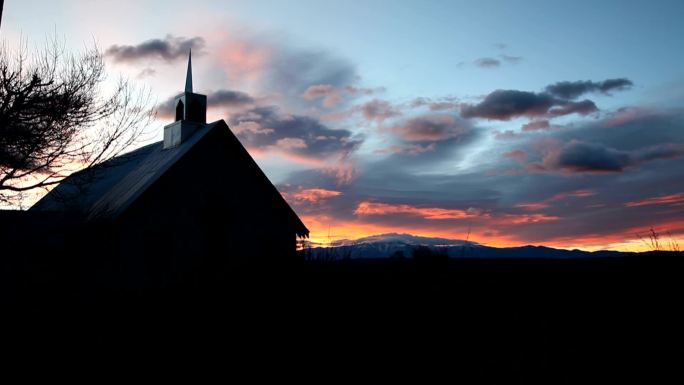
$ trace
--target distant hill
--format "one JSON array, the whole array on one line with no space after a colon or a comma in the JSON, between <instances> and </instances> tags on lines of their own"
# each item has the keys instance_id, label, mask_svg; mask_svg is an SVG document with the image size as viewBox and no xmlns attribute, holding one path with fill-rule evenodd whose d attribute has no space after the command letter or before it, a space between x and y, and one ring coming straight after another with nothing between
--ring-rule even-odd
<instances>
[{"instance_id":1,"label":"distant hill","mask_svg":"<svg viewBox=\"0 0 684 385\"><path fill-rule=\"evenodd\" d=\"M411 257L415 248L426 247L437 253L445 254L453 258L551 258L556 259L625 256L639 254L631 252L603 251L590 252L579 250L569 250L527 245L519 247L503 248L492 247L469 241L454 239L418 236L409 234L387 233L351 240L341 240L333 242L332 247L319 247L312 245L308 251L312 258L331 259L360 258L368 258Z\"/></svg>"}]
</instances>

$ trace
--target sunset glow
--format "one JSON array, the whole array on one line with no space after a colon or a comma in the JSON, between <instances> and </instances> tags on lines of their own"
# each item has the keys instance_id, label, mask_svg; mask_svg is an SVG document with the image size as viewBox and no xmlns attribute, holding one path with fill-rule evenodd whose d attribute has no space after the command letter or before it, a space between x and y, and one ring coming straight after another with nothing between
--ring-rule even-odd
<instances>
[{"instance_id":1,"label":"sunset glow","mask_svg":"<svg viewBox=\"0 0 684 385\"><path fill-rule=\"evenodd\" d=\"M493 2L379 1L347 3L327 0L222 2L138 1L99 2L32 1L6 2L2 22L3 37L9 47L19 47L22 38L37 46L54 31L65 38L67 48L76 50L94 39L105 54L112 80L121 74L152 90L159 103L156 125L147 143L161 139L161 127L174 119L173 98L179 91L188 51L192 49L196 91L207 95L210 119L223 119L311 231L311 241L320 244L390 232L468 240L492 246L541 245L564 248L642 251L650 248L641 235L652 229L669 241L684 243L684 51L672 44L673 36L684 36L682 1L624 5L621 1L588 2Z\"/></svg>"}]
</instances>

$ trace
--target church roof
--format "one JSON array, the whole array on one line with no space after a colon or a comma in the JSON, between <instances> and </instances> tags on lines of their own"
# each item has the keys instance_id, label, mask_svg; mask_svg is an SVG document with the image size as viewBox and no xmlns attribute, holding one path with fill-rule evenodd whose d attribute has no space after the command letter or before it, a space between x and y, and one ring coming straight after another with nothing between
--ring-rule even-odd
<instances>
[{"instance_id":1,"label":"church roof","mask_svg":"<svg viewBox=\"0 0 684 385\"><path fill-rule=\"evenodd\" d=\"M162 141L145 146L126 154L114 158L94 168L75 173L58 185L32 207L30 211L64 211L77 214L87 222L101 220L116 219L143 193L212 130L222 128L230 132L227 125L222 119L215 122L204 125L176 147L164 149ZM297 229L297 235L301 237L308 236L309 231L260 169L254 164L261 178L265 179L265 184L282 203L283 208L291 215ZM243 149L249 158L248 153Z\"/></svg>"}]
</instances>

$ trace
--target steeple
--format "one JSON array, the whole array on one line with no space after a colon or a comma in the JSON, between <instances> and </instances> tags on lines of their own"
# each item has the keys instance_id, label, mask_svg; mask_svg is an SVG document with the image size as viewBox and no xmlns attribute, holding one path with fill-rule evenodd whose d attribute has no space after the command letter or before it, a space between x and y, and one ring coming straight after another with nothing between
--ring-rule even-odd
<instances>
[{"instance_id":1,"label":"steeple","mask_svg":"<svg viewBox=\"0 0 684 385\"><path fill-rule=\"evenodd\" d=\"M192 70L191 53L191 49L190 49L188 61L187 72L186 76L185 91L187 93L192 93L193 91L192 76Z\"/></svg>"},{"instance_id":2,"label":"steeple","mask_svg":"<svg viewBox=\"0 0 684 385\"><path fill-rule=\"evenodd\" d=\"M207 99L205 95L197 94L193 92L192 72L191 51L188 58L188 63L186 75L185 89L183 93L175 97L173 103L175 110L175 122L164 127L164 149L171 148L178 146L199 128L206 124L206 119Z\"/></svg>"}]
</instances>

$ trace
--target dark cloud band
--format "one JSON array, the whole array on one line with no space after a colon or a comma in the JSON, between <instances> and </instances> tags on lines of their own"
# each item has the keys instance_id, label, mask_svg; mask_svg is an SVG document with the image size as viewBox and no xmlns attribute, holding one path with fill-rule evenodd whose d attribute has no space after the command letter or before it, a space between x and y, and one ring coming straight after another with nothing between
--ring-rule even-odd
<instances>
[{"instance_id":1,"label":"dark cloud band","mask_svg":"<svg viewBox=\"0 0 684 385\"><path fill-rule=\"evenodd\" d=\"M608 79L601 82L585 81L577 81L573 82L567 81L559 82L546 87L546 92L554 96L565 99L575 99L584 94L594 92L608 93L612 91L618 91L627 89L633 86L633 82L631 80L624 78L616 78L614 79Z\"/></svg>"},{"instance_id":2,"label":"dark cloud band","mask_svg":"<svg viewBox=\"0 0 684 385\"><path fill-rule=\"evenodd\" d=\"M142 60L162 60L169 62L187 58L188 53L191 49L197 53L201 53L205 46L205 40L201 37L194 37L190 38L180 37L175 37L171 35L167 35L164 39L153 39L145 41L137 45L112 45L104 52L116 62L136 62Z\"/></svg>"}]
</instances>

